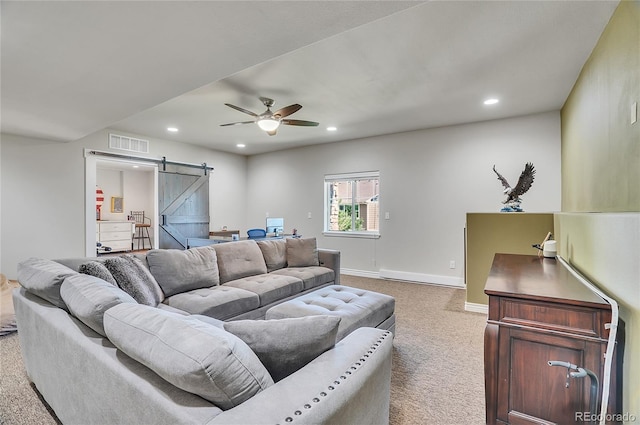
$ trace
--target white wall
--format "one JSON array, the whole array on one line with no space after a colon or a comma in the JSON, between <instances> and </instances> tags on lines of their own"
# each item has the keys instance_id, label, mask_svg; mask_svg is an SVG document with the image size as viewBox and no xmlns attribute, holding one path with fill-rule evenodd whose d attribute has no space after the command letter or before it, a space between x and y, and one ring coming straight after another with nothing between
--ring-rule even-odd
<instances>
[{"instance_id":1,"label":"white wall","mask_svg":"<svg viewBox=\"0 0 640 425\"><path fill-rule=\"evenodd\" d=\"M10 279L16 279L16 267L19 262L29 257L58 258L85 255L85 168L84 148L108 150L108 130L103 130L74 142L62 143L2 134L2 185L2 237L0 241L3 271ZM205 163L215 168L210 179L211 228L218 228L223 225L242 227L246 221L245 217L246 157L214 151L202 147L150 138L150 157L157 158L164 156L169 160L196 163ZM132 134L123 134L135 137L145 137Z\"/></svg>"},{"instance_id":2,"label":"white wall","mask_svg":"<svg viewBox=\"0 0 640 425\"><path fill-rule=\"evenodd\" d=\"M273 216L284 216L286 232L296 227L303 236L316 236L320 247L339 249L342 253L341 265L347 272L366 275L377 275L380 269L404 273L415 278L444 283L463 283L465 213L470 212L492 212L501 210L503 197L502 187L492 169L493 164L514 186L526 162L532 161L537 171L533 187L523 198L523 209L529 212L552 212L560 209L560 120L559 111L529 116L382 136L331 144L314 146L249 157L248 170L248 225L263 226L266 212ZM380 170L380 213L389 212L391 218L380 222L381 239L323 237L323 179L325 174ZM449 260L456 261L456 269L449 269Z\"/></svg>"}]
</instances>

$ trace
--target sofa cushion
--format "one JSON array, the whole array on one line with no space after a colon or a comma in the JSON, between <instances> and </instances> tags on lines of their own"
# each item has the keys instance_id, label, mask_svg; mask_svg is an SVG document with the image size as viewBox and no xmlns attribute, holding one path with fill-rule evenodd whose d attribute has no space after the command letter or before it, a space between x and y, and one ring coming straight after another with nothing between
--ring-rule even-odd
<instances>
[{"instance_id":1,"label":"sofa cushion","mask_svg":"<svg viewBox=\"0 0 640 425\"><path fill-rule=\"evenodd\" d=\"M294 267L317 266L319 265L317 246L315 238L286 238L287 256L287 261L288 267Z\"/></svg>"},{"instance_id":2,"label":"sofa cushion","mask_svg":"<svg viewBox=\"0 0 640 425\"><path fill-rule=\"evenodd\" d=\"M249 276L263 274L267 273L267 267L262 252L255 241L250 240L236 242L224 243L213 245L218 257L218 265L220 276L220 283L225 283L234 280Z\"/></svg>"},{"instance_id":3,"label":"sofa cushion","mask_svg":"<svg viewBox=\"0 0 640 425\"><path fill-rule=\"evenodd\" d=\"M129 294L139 303L155 307L159 303L164 299L164 295L155 279L139 259L129 254L120 256L107 258L104 263L107 269L111 272L119 287Z\"/></svg>"},{"instance_id":4,"label":"sofa cushion","mask_svg":"<svg viewBox=\"0 0 640 425\"><path fill-rule=\"evenodd\" d=\"M238 405L273 384L273 380L254 352L242 340L230 333L195 318L180 315L141 305L123 303L113 307L105 313L105 330L112 343L126 354L151 369L164 379L181 389L198 395L226 410Z\"/></svg>"},{"instance_id":5,"label":"sofa cushion","mask_svg":"<svg viewBox=\"0 0 640 425\"><path fill-rule=\"evenodd\" d=\"M77 272L57 262L50 260L35 258L30 258L19 263L17 269L17 274L18 280L23 287L31 293L40 297L60 308L68 310L60 294L60 287L67 276L77 274Z\"/></svg>"},{"instance_id":6,"label":"sofa cushion","mask_svg":"<svg viewBox=\"0 0 640 425\"><path fill-rule=\"evenodd\" d=\"M238 288L230 287L222 285L209 288L202 288L174 295L164 300L164 304L187 312L191 314L200 314L224 320L255 309L260 306L260 301L259 296L255 293Z\"/></svg>"},{"instance_id":7,"label":"sofa cushion","mask_svg":"<svg viewBox=\"0 0 640 425\"><path fill-rule=\"evenodd\" d=\"M299 278L291 276L271 274L261 274L263 275L250 276L225 283L223 286L229 286L246 290L258 294L260 301L260 307L296 294L303 291L303 282Z\"/></svg>"},{"instance_id":8,"label":"sofa cushion","mask_svg":"<svg viewBox=\"0 0 640 425\"><path fill-rule=\"evenodd\" d=\"M274 271L273 274L291 276L302 280L304 285L304 290L312 288L335 281L335 273L333 269L320 266L310 266L308 267L295 267L297 268L290 267Z\"/></svg>"},{"instance_id":9,"label":"sofa cushion","mask_svg":"<svg viewBox=\"0 0 640 425\"><path fill-rule=\"evenodd\" d=\"M328 316L308 316L308 317L273 320L244 320L225 322L224 329L234 334L244 341L256 354L276 382L298 370L324 352L332 348L335 344L340 318Z\"/></svg>"},{"instance_id":10,"label":"sofa cushion","mask_svg":"<svg viewBox=\"0 0 640 425\"><path fill-rule=\"evenodd\" d=\"M113 276L106 267L103 262L94 260L81 264L78 268L79 273L85 274L97 277L117 287L117 283Z\"/></svg>"},{"instance_id":11,"label":"sofa cushion","mask_svg":"<svg viewBox=\"0 0 640 425\"><path fill-rule=\"evenodd\" d=\"M133 297L114 285L94 276L81 274L77 274L66 277L61 286L60 290L62 298L68 307L71 314L102 336L106 336L103 323L104 312L113 306L123 302L130 303L136 303Z\"/></svg>"},{"instance_id":12,"label":"sofa cushion","mask_svg":"<svg viewBox=\"0 0 640 425\"><path fill-rule=\"evenodd\" d=\"M151 271L167 297L179 293L201 288L216 286L220 283L216 251L210 246L185 249L184 250L172 249L154 249L147 252L147 262Z\"/></svg>"},{"instance_id":13,"label":"sofa cushion","mask_svg":"<svg viewBox=\"0 0 640 425\"><path fill-rule=\"evenodd\" d=\"M267 271L271 272L275 270L281 269L287 266L287 262L286 239L276 239L272 240L261 240L256 242L261 250L267 267Z\"/></svg>"}]
</instances>

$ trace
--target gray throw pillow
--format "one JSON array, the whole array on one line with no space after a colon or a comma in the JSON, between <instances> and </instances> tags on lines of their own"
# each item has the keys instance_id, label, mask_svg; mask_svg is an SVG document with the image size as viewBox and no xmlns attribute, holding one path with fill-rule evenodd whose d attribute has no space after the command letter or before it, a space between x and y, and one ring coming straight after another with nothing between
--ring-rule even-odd
<instances>
[{"instance_id":1,"label":"gray throw pillow","mask_svg":"<svg viewBox=\"0 0 640 425\"><path fill-rule=\"evenodd\" d=\"M224 328L244 341L255 353L276 382L288 376L301 368L321 354L330 349L335 345L338 328L341 319L339 317L319 315L296 318L291 318L271 320L244 320L225 322Z\"/></svg>"},{"instance_id":2,"label":"gray throw pillow","mask_svg":"<svg viewBox=\"0 0 640 425\"><path fill-rule=\"evenodd\" d=\"M236 242L216 244L213 246L216 251L220 276L220 282L224 283L249 276L263 274L267 273L267 267L262 252L255 241L250 240Z\"/></svg>"},{"instance_id":3,"label":"gray throw pillow","mask_svg":"<svg viewBox=\"0 0 640 425\"><path fill-rule=\"evenodd\" d=\"M36 258L31 258L19 263L17 269L17 276L18 280L23 287L31 293L40 297L60 308L68 310L60 294L60 287L67 276L78 274L76 271L54 261Z\"/></svg>"},{"instance_id":4,"label":"gray throw pillow","mask_svg":"<svg viewBox=\"0 0 640 425\"><path fill-rule=\"evenodd\" d=\"M97 277L113 285L117 286L117 282L102 261L89 261L89 262L82 264L78 267L78 272L80 273L89 275Z\"/></svg>"},{"instance_id":5,"label":"gray throw pillow","mask_svg":"<svg viewBox=\"0 0 640 425\"><path fill-rule=\"evenodd\" d=\"M266 240L256 241L261 250L267 267L267 271L270 272L284 268L287 266L287 258L286 243L285 239L277 239L273 240Z\"/></svg>"},{"instance_id":6,"label":"gray throw pillow","mask_svg":"<svg viewBox=\"0 0 640 425\"><path fill-rule=\"evenodd\" d=\"M316 238L286 238L287 256L287 261L288 267L295 267L318 266L319 262L316 242Z\"/></svg>"},{"instance_id":7,"label":"gray throw pillow","mask_svg":"<svg viewBox=\"0 0 640 425\"><path fill-rule=\"evenodd\" d=\"M142 263L139 259L129 254L120 256L107 258L104 263L116 281L119 287L133 297L138 303L156 307L164 298L161 289L149 271Z\"/></svg>"},{"instance_id":8,"label":"gray throw pillow","mask_svg":"<svg viewBox=\"0 0 640 425\"><path fill-rule=\"evenodd\" d=\"M92 329L101 335L106 336L103 323L104 312L113 306L123 302L128 303L137 303L132 297L116 286L94 276L82 274L77 274L66 277L61 287L60 291L62 297L69 309L70 313Z\"/></svg>"},{"instance_id":9,"label":"gray throw pillow","mask_svg":"<svg viewBox=\"0 0 640 425\"><path fill-rule=\"evenodd\" d=\"M142 305L122 303L111 308L105 314L104 322L106 334L114 345L132 358L148 367L164 379L177 387L205 398L224 410L229 409L240 404L273 384L272 378L251 349L240 339L224 330L200 320Z\"/></svg>"},{"instance_id":10,"label":"gray throw pillow","mask_svg":"<svg viewBox=\"0 0 640 425\"><path fill-rule=\"evenodd\" d=\"M166 297L191 290L216 286L220 284L216 252L211 246L183 250L173 249L155 249L147 252L147 261L151 272L162 289Z\"/></svg>"}]
</instances>

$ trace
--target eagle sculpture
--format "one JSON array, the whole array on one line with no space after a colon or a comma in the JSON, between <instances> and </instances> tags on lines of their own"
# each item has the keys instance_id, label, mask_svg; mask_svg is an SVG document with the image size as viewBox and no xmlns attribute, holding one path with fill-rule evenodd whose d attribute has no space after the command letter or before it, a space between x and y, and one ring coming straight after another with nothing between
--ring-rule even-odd
<instances>
[{"instance_id":1,"label":"eagle sculpture","mask_svg":"<svg viewBox=\"0 0 640 425\"><path fill-rule=\"evenodd\" d=\"M520 212L524 211L520 207L521 200L520 196L527 192L530 188L534 180L535 170L533 164L529 162L525 164L525 167L521 174L515 187L512 188L506 179L495 169L495 165L494 164L493 169L504 188L504 192L507 196L506 200L502 203L506 205L500 210L503 212L511 212L515 211Z\"/></svg>"}]
</instances>

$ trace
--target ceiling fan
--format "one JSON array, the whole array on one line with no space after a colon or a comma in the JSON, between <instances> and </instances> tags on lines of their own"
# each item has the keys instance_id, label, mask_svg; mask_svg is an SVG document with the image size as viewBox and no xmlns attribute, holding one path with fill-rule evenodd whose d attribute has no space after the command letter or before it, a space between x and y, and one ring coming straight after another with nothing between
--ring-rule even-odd
<instances>
[{"instance_id":1,"label":"ceiling fan","mask_svg":"<svg viewBox=\"0 0 640 425\"><path fill-rule=\"evenodd\" d=\"M275 135L279 126L282 125L305 126L319 126L318 122L290 119L284 118L296 112L303 107L299 104L293 104L282 108L274 112L269 109L274 105L274 100L266 97L260 97L259 98L268 109L260 115L243 108L227 103L225 105L254 117L252 121L247 121L222 124L220 126L228 126L244 124L250 124L254 123L271 136Z\"/></svg>"}]
</instances>

